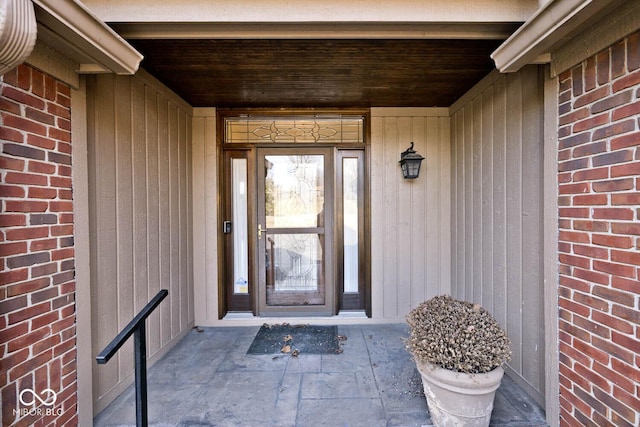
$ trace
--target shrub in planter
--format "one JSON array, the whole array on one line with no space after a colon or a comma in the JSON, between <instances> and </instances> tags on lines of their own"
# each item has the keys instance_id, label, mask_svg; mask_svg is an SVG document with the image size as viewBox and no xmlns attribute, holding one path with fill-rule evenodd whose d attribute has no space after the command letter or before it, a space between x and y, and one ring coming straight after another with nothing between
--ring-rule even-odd
<instances>
[{"instance_id":1,"label":"shrub in planter","mask_svg":"<svg viewBox=\"0 0 640 427\"><path fill-rule=\"evenodd\" d=\"M423 379L423 384L432 419L437 426L459 425L474 426L487 426L489 422L495 391L499 386L503 373L502 365L511 359L510 342L504 330L490 314L479 305L454 299L448 295L435 297L422 303L408 314L407 321L410 327L410 335L406 343L407 350L412 353ZM462 413L465 407L469 409L470 413ZM472 398L465 395L470 394Z\"/></svg>"}]
</instances>

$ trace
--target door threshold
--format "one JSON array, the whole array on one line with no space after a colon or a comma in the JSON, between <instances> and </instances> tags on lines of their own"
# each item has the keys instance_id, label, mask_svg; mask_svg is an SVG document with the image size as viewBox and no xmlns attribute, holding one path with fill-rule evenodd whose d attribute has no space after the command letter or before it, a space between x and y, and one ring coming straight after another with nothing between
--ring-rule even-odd
<instances>
[{"instance_id":1,"label":"door threshold","mask_svg":"<svg viewBox=\"0 0 640 427\"><path fill-rule=\"evenodd\" d=\"M335 317L342 318L368 318L364 310L343 310L339 312L339 314Z\"/></svg>"},{"instance_id":2,"label":"door threshold","mask_svg":"<svg viewBox=\"0 0 640 427\"><path fill-rule=\"evenodd\" d=\"M256 317L250 312L227 312L227 313L223 318L223 320L229 320L248 319L253 319Z\"/></svg>"},{"instance_id":3,"label":"door threshold","mask_svg":"<svg viewBox=\"0 0 640 427\"><path fill-rule=\"evenodd\" d=\"M268 319L276 317L295 317L299 319L303 319L309 317L322 318L359 319L367 319L368 317L364 310L341 310L338 315L330 316L326 316L310 313L307 315L302 315L298 313L294 316L271 315L255 316L250 312L229 312L224 316L222 320L231 320L254 319Z\"/></svg>"}]
</instances>

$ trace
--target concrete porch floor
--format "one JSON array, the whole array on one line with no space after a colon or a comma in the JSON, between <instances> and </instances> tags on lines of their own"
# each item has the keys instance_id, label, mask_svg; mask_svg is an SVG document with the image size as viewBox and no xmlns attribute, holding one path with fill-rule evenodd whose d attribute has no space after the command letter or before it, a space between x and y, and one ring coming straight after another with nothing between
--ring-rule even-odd
<instances>
[{"instance_id":1,"label":"concrete porch floor","mask_svg":"<svg viewBox=\"0 0 640 427\"><path fill-rule=\"evenodd\" d=\"M194 329L164 357L148 370L149 426L332 426L431 426L420 377L410 356L404 349L403 339L409 335L405 324L338 326L339 333L347 337L341 354L321 355L301 354L295 358L290 355L245 355L259 327ZM546 426L543 410L506 375L496 395L491 426ZM133 385L94 419L94 427L135 426L135 395Z\"/></svg>"}]
</instances>

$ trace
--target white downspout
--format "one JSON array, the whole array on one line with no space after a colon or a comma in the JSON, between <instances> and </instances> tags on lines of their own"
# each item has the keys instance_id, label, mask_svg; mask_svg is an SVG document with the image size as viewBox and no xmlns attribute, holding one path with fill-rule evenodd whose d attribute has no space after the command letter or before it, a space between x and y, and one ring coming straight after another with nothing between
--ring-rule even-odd
<instances>
[{"instance_id":1,"label":"white downspout","mask_svg":"<svg viewBox=\"0 0 640 427\"><path fill-rule=\"evenodd\" d=\"M8 71L20 64L30 55L35 45L37 36L37 25L35 15L34 6L30 0L0 0L0 75L4 75Z\"/></svg>"}]
</instances>

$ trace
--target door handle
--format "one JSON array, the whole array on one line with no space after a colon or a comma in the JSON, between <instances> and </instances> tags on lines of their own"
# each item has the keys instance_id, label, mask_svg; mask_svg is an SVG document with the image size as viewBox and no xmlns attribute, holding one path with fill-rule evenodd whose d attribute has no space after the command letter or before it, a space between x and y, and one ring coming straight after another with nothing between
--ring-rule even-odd
<instances>
[{"instance_id":1,"label":"door handle","mask_svg":"<svg viewBox=\"0 0 640 427\"><path fill-rule=\"evenodd\" d=\"M263 232L265 233L269 230L262 228L261 224L258 224L258 240L260 240Z\"/></svg>"}]
</instances>

